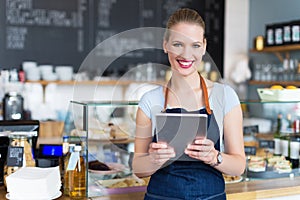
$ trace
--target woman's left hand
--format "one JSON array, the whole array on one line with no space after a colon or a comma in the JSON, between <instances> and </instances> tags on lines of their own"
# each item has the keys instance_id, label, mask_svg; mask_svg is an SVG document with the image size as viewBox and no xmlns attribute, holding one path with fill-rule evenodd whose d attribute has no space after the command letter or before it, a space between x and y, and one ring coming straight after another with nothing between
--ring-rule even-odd
<instances>
[{"instance_id":1,"label":"woman's left hand","mask_svg":"<svg viewBox=\"0 0 300 200\"><path fill-rule=\"evenodd\" d=\"M214 147L214 143L210 140L208 139L196 138L192 144L189 144L185 150L185 154L186 154L189 156L198 160L200 160L207 164L211 165L215 163L216 161L216 154L217 152Z\"/></svg>"}]
</instances>

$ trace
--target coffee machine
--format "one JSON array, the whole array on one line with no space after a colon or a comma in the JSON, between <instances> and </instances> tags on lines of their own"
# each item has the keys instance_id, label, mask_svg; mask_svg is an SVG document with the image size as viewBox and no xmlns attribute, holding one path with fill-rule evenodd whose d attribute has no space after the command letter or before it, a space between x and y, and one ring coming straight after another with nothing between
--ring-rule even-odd
<instances>
[{"instance_id":1,"label":"coffee machine","mask_svg":"<svg viewBox=\"0 0 300 200\"><path fill-rule=\"evenodd\" d=\"M8 92L10 93L6 93L3 99L3 119L6 120L23 120L24 118L24 100L22 96L16 92Z\"/></svg>"},{"instance_id":2,"label":"coffee machine","mask_svg":"<svg viewBox=\"0 0 300 200\"><path fill-rule=\"evenodd\" d=\"M17 141L21 139L19 138L25 138L26 140L30 145L32 149L33 158L37 157L36 156L37 148L37 143L39 132L39 124L40 124L38 120L10 120L6 121L0 120L0 156L1 154L0 161L0 185L4 185L4 168L6 164L7 160L7 155L8 147L13 144L11 144L12 141L15 145Z\"/></svg>"},{"instance_id":3,"label":"coffee machine","mask_svg":"<svg viewBox=\"0 0 300 200\"><path fill-rule=\"evenodd\" d=\"M6 133L1 133L0 131L0 185L3 185L4 181L4 166L6 162L7 153L9 144L9 139Z\"/></svg>"}]
</instances>

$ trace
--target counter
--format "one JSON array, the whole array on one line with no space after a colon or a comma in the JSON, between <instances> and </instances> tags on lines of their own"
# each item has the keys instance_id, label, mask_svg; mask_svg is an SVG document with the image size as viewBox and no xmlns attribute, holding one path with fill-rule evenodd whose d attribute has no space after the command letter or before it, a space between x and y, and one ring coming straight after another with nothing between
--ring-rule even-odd
<instances>
[{"instance_id":1,"label":"counter","mask_svg":"<svg viewBox=\"0 0 300 200\"><path fill-rule=\"evenodd\" d=\"M259 199L279 197L293 195L298 195L300 200L300 177L296 177L294 178L267 179L263 180L252 180L248 182L242 182L238 183L226 184L227 199L230 200L241 200L239 199L248 200ZM136 192L138 193L133 193L118 195L107 196L94 198L89 199L102 200L133 200L131 199L138 200L142 200L144 196L144 192ZM3 185L0 188L0 199L5 199L6 190ZM70 200L71 198L63 196L57 200ZM283 198L287 200L287 197Z\"/></svg>"}]
</instances>

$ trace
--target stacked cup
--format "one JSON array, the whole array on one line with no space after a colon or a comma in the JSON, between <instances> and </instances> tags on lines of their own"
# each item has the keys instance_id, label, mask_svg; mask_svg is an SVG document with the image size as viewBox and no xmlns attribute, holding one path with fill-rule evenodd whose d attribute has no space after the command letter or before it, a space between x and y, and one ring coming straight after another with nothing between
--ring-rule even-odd
<instances>
[{"instance_id":1,"label":"stacked cup","mask_svg":"<svg viewBox=\"0 0 300 200\"><path fill-rule=\"evenodd\" d=\"M73 74L73 67L71 66L57 66L55 69L55 71L59 80L64 81L68 81L72 80Z\"/></svg>"},{"instance_id":2,"label":"stacked cup","mask_svg":"<svg viewBox=\"0 0 300 200\"><path fill-rule=\"evenodd\" d=\"M53 81L57 80L57 76L54 72L53 74L53 66L51 65L40 65L39 67L41 76L43 80L49 81Z\"/></svg>"},{"instance_id":3,"label":"stacked cup","mask_svg":"<svg viewBox=\"0 0 300 200\"><path fill-rule=\"evenodd\" d=\"M36 81L40 80L40 72L38 66L37 68L37 63L32 61L26 61L22 63L22 67L25 73L26 77L27 80Z\"/></svg>"}]
</instances>

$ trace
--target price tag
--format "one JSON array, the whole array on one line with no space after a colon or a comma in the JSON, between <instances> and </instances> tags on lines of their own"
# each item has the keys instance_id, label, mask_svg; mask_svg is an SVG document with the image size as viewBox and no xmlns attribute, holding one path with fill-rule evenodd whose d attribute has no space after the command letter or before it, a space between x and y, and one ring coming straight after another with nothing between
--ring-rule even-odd
<instances>
[{"instance_id":1,"label":"price tag","mask_svg":"<svg viewBox=\"0 0 300 200\"><path fill-rule=\"evenodd\" d=\"M267 148L274 149L274 147L275 145L273 140L259 140L259 147L262 148Z\"/></svg>"},{"instance_id":2,"label":"price tag","mask_svg":"<svg viewBox=\"0 0 300 200\"><path fill-rule=\"evenodd\" d=\"M244 149L246 155L256 155L256 147L254 146L245 146Z\"/></svg>"},{"instance_id":3,"label":"price tag","mask_svg":"<svg viewBox=\"0 0 300 200\"><path fill-rule=\"evenodd\" d=\"M22 167L23 165L23 160L24 148L22 147L14 147L10 146L8 147L7 160L7 166L14 167Z\"/></svg>"},{"instance_id":4,"label":"price tag","mask_svg":"<svg viewBox=\"0 0 300 200\"><path fill-rule=\"evenodd\" d=\"M243 133L246 135L250 135L254 133L258 133L259 132L259 128L258 125L254 125L252 126L244 126L243 129Z\"/></svg>"}]
</instances>

